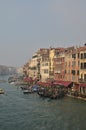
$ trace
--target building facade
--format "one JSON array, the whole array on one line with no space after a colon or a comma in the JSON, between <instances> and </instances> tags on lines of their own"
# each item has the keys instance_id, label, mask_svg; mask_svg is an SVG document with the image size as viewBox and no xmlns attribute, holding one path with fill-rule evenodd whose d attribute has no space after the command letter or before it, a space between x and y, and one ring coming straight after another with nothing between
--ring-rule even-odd
<instances>
[{"instance_id":1,"label":"building facade","mask_svg":"<svg viewBox=\"0 0 86 130\"><path fill-rule=\"evenodd\" d=\"M37 66L38 62L37 59L38 57L36 52L32 57L30 61L29 62L29 77L36 78L38 73Z\"/></svg>"},{"instance_id":2,"label":"building facade","mask_svg":"<svg viewBox=\"0 0 86 130\"><path fill-rule=\"evenodd\" d=\"M49 79L49 49L44 48L40 48L42 49L39 49L37 53L38 55L38 76L41 81L45 81L48 77Z\"/></svg>"},{"instance_id":3,"label":"building facade","mask_svg":"<svg viewBox=\"0 0 86 130\"><path fill-rule=\"evenodd\" d=\"M60 80L58 81L63 80L64 82L65 70L65 50L63 47L62 49L58 49L55 55L54 60L54 79L56 80Z\"/></svg>"},{"instance_id":4,"label":"building facade","mask_svg":"<svg viewBox=\"0 0 86 130\"><path fill-rule=\"evenodd\" d=\"M52 79L54 78L54 60L55 52L55 48L50 48L49 51L49 78Z\"/></svg>"},{"instance_id":5,"label":"building facade","mask_svg":"<svg viewBox=\"0 0 86 130\"><path fill-rule=\"evenodd\" d=\"M79 78L82 82L86 82L86 46L81 48L80 49L80 74Z\"/></svg>"},{"instance_id":6,"label":"building facade","mask_svg":"<svg viewBox=\"0 0 86 130\"><path fill-rule=\"evenodd\" d=\"M80 73L79 68L80 68L79 59L79 53L78 48L70 47L72 48L68 48L66 51L65 56L65 80L74 82L78 82L79 76L79 71Z\"/></svg>"}]
</instances>

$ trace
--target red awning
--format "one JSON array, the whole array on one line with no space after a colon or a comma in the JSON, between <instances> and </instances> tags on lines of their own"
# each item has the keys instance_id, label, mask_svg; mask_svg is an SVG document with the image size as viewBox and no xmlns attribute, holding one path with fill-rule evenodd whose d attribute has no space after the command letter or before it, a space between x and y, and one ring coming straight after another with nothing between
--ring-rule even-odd
<instances>
[{"instance_id":1,"label":"red awning","mask_svg":"<svg viewBox=\"0 0 86 130\"><path fill-rule=\"evenodd\" d=\"M53 82L42 82L38 81L37 84L42 86L47 87L55 85L62 85L66 87L70 87L68 86L72 84L72 82L68 81L56 81L52 83Z\"/></svg>"},{"instance_id":2,"label":"red awning","mask_svg":"<svg viewBox=\"0 0 86 130\"><path fill-rule=\"evenodd\" d=\"M33 80L30 76L29 78L27 77L23 79L27 82L33 82Z\"/></svg>"},{"instance_id":3,"label":"red awning","mask_svg":"<svg viewBox=\"0 0 86 130\"><path fill-rule=\"evenodd\" d=\"M51 86L51 84L47 82L44 82L38 81L37 84L43 86L43 87L47 87Z\"/></svg>"},{"instance_id":4,"label":"red awning","mask_svg":"<svg viewBox=\"0 0 86 130\"><path fill-rule=\"evenodd\" d=\"M82 83L81 85L80 83L80 87L86 87L86 84Z\"/></svg>"},{"instance_id":5,"label":"red awning","mask_svg":"<svg viewBox=\"0 0 86 130\"><path fill-rule=\"evenodd\" d=\"M55 86L57 84L58 85L62 85L66 87L67 87L71 84L73 83L69 81L58 81L54 82Z\"/></svg>"}]
</instances>

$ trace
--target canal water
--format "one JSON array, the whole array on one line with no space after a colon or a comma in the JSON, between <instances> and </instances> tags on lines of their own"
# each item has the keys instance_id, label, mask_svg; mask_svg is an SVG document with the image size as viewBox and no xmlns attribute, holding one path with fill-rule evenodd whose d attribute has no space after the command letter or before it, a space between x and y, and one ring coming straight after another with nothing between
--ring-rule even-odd
<instances>
[{"instance_id":1,"label":"canal water","mask_svg":"<svg viewBox=\"0 0 86 130\"><path fill-rule=\"evenodd\" d=\"M23 94L22 90L18 87L10 84L6 82L7 83L0 83L0 88L3 88L6 94L0 95L0 130L86 130L86 101L83 101L79 99L77 99L66 97L62 99L52 100L40 98L39 95L35 94ZM0 77L1 79L5 79L8 77L2 76L4 77Z\"/></svg>"}]
</instances>

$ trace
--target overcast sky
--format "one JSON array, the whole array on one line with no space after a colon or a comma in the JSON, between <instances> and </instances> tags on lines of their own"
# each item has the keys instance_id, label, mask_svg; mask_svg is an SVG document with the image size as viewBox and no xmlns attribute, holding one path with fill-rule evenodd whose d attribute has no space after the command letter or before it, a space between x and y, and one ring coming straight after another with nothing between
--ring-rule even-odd
<instances>
[{"instance_id":1,"label":"overcast sky","mask_svg":"<svg viewBox=\"0 0 86 130\"><path fill-rule=\"evenodd\" d=\"M19 67L24 65L38 49L43 47L47 48L52 47L65 47L75 45L80 45L85 43L86 41L86 0L0 0L0 65L15 66Z\"/></svg>"}]
</instances>

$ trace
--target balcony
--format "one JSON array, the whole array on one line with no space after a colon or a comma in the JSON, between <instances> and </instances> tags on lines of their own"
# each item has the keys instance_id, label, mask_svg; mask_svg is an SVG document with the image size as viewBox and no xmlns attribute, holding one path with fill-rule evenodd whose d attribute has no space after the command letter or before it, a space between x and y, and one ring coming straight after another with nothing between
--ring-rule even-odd
<instances>
[{"instance_id":1,"label":"balcony","mask_svg":"<svg viewBox=\"0 0 86 130\"><path fill-rule=\"evenodd\" d=\"M53 72L56 73L60 74L62 72L60 70L57 70Z\"/></svg>"},{"instance_id":2,"label":"balcony","mask_svg":"<svg viewBox=\"0 0 86 130\"><path fill-rule=\"evenodd\" d=\"M86 83L86 79L79 78L78 81L81 82Z\"/></svg>"}]
</instances>

